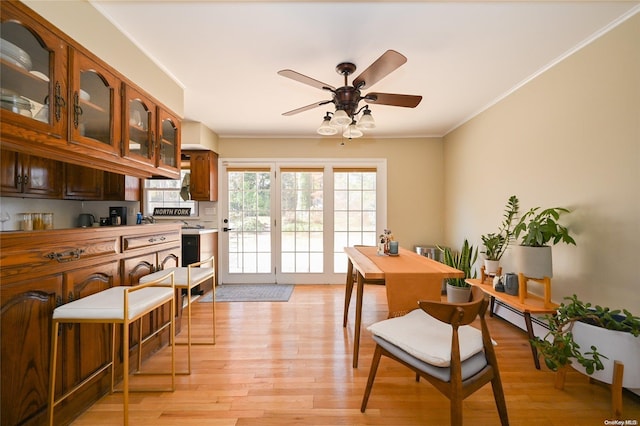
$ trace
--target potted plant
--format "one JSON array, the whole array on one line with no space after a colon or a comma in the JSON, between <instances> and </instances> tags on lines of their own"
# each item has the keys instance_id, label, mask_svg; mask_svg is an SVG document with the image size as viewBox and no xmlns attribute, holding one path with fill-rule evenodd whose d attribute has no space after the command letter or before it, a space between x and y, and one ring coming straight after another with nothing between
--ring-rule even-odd
<instances>
[{"instance_id":1,"label":"potted plant","mask_svg":"<svg viewBox=\"0 0 640 426\"><path fill-rule=\"evenodd\" d=\"M548 368L560 372L555 386L562 390L564 383L564 376L569 365L579 371L605 383L613 384L615 375L616 363L622 366L623 377L619 381L618 388L611 391L618 393L621 401L621 387L640 388L640 318L625 309L621 311L581 302L575 294L571 297L566 297L555 314L544 316L550 331L542 338L536 337L530 341L542 356ZM621 411L621 406L613 409Z\"/></svg>"},{"instance_id":2,"label":"potted plant","mask_svg":"<svg viewBox=\"0 0 640 426\"><path fill-rule=\"evenodd\" d=\"M443 263L461 271L464 273L464 278L449 278L445 279L447 286L447 298L450 303L463 303L469 301L471 289L469 284L466 283L465 279L470 278L476 278L476 270L472 268L477 259L478 251L465 239L460 251L458 252L452 252L450 248L439 248L443 253Z\"/></svg>"},{"instance_id":3,"label":"potted plant","mask_svg":"<svg viewBox=\"0 0 640 426\"><path fill-rule=\"evenodd\" d=\"M558 207L541 210L536 206L525 213L514 227L514 235L517 240L522 233L521 243L514 252L516 271L527 277L541 279L547 277L552 278L552 267L551 246L561 242L576 245L575 240L571 237L567 228L558 222L561 214L571 212L567 209Z\"/></svg>"},{"instance_id":4,"label":"potted plant","mask_svg":"<svg viewBox=\"0 0 640 426\"><path fill-rule=\"evenodd\" d=\"M513 194L508 200L505 209L502 224L500 225L498 233L491 233L483 235L481 237L485 250L481 252L485 255L485 272L489 275L495 275L498 271L500 260L504 254L514 236L514 220L516 219L519 209L519 205L518 198Z\"/></svg>"}]
</instances>

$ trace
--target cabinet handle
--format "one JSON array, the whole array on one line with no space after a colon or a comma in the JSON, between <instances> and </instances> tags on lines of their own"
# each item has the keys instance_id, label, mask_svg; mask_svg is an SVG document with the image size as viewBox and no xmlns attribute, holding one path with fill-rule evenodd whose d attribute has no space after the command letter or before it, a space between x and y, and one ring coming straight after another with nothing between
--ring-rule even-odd
<instances>
[{"instance_id":1,"label":"cabinet handle","mask_svg":"<svg viewBox=\"0 0 640 426\"><path fill-rule=\"evenodd\" d=\"M55 260L60 263L68 262L76 260L79 260L81 256L85 251L84 249L74 249L76 250L71 250L67 252L58 253L52 252L46 255L46 257L52 260Z\"/></svg>"},{"instance_id":2,"label":"cabinet handle","mask_svg":"<svg viewBox=\"0 0 640 426\"><path fill-rule=\"evenodd\" d=\"M27 175L23 175L22 179L22 183L25 185L27 185L29 181L29 176Z\"/></svg>"},{"instance_id":3,"label":"cabinet handle","mask_svg":"<svg viewBox=\"0 0 640 426\"><path fill-rule=\"evenodd\" d=\"M20 186L22 183L22 177L21 175L17 175L15 178L16 186Z\"/></svg>"},{"instance_id":4,"label":"cabinet handle","mask_svg":"<svg viewBox=\"0 0 640 426\"><path fill-rule=\"evenodd\" d=\"M55 300L55 304L56 308L62 305L63 303L62 297L61 295L57 295Z\"/></svg>"},{"instance_id":5,"label":"cabinet handle","mask_svg":"<svg viewBox=\"0 0 640 426\"><path fill-rule=\"evenodd\" d=\"M74 127L77 129L79 125L79 116L83 114L83 110L82 109L79 105L79 94L76 90L76 92L74 92L74 118L73 123L74 121Z\"/></svg>"},{"instance_id":6,"label":"cabinet handle","mask_svg":"<svg viewBox=\"0 0 640 426\"><path fill-rule=\"evenodd\" d=\"M66 102L63 97L62 99L61 92L61 87L59 81L56 81L55 94L55 113L56 121L60 122L61 118L61 112L62 108L66 108Z\"/></svg>"}]
</instances>

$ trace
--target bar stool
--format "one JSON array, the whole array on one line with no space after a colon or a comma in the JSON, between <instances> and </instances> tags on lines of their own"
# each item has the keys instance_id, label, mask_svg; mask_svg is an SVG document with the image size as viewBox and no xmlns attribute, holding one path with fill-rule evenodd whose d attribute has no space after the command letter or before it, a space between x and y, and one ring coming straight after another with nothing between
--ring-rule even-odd
<instances>
[{"instance_id":1,"label":"bar stool","mask_svg":"<svg viewBox=\"0 0 640 426\"><path fill-rule=\"evenodd\" d=\"M191 373L191 345L215 345L216 326L215 315L215 280L214 255L207 259L187 265L186 267L170 267L144 276L140 278L139 282L144 283L157 280L161 275L171 272L174 274L174 281L175 289L187 290L187 337L188 367L186 372L179 372L175 374L188 375ZM191 335L191 289L204 282L211 278L213 282L212 291L212 323L213 337L212 342L192 342ZM176 345L186 345L182 342L177 342ZM211 267L201 267L210 263ZM163 282L169 284L168 279Z\"/></svg>"},{"instance_id":2,"label":"bar stool","mask_svg":"<svg viewBox=\"0 0 640 426\"><path fill-rule=\"evenodd\" d=\"M121 286L113 287L57 307L53 312L53 323L50 360L50 372L48 408L49 425L53 425L54 407L105 370L111 367L111 392L117 391L114 388L115 371L114 364L116 348L115 341L115 324L122 324L123 368L123 400L124 424L128 425L128 416L129 392L148 392L153 391L162 392L175 390L175 354L173 341L175 332L175 289L173 283L173 272L167 272L159 278L136 286ZM55 389L58 335L60 323L104 323L111 324L111 360L106 364L57 400L55 398ZM145 315L168 303L171 307L170 320L145 340L170 327L171 362L171 388L129 389L129 325L139 320ZM138 352L142 350L142 340L138 345Z\"/></svg>"}]
</instances>

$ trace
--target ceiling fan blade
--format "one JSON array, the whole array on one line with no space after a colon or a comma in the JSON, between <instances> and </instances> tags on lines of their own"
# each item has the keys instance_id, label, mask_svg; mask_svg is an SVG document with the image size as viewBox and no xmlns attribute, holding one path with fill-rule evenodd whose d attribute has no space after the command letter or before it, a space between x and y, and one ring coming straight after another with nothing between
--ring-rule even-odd
<instances>
[{"instance_id":1,"label":"ceiling fan blade","mask_svg":"<svg viewBox=\"0 0 640 426\"><path fill-rule=\"evenodd\" d=\"M309 105L305 106L286 112L281 115L285 116L289 116L294 115L323 105L333 102L330 100L326 100L328 101L322 101L313 103Z\"/></svg>"},{"instance_id":2,"label":"ceiling fan blade","mask_svg":"<svg viewBox=\"0 0 640 426\"><path fill-rule=\"evenodd\" d=\"M370 87L374 84L405 63L407 59L405 56L393 50L388 50L359 75L353 82L353 86L361 89Z\"/></svg>"},{"instance_id":3,"label":"ceiling fan blade","mask_svg":"<svg viewBox=\"0 0 640 426\"><path fill-rule=\"evenodd\" d=\"M383 93L369 93L362 99L369 103L386 105L404 107L413 108L417 106L422 100L422 96L414 95L395 94Z\"/></svg>"},{"instance_id":4,"label":"ceiling fan blade","mask_svg":"<svg viewBox=\"0 0 640 426\"><path fill-rule=\"evenodd\" d=\"M284 77L286 77L305 84L321 89L327 89L335 91L334 87L330 85L314 79L289 69L278 71L278 74Z\"/></svg>"}]
</instances>

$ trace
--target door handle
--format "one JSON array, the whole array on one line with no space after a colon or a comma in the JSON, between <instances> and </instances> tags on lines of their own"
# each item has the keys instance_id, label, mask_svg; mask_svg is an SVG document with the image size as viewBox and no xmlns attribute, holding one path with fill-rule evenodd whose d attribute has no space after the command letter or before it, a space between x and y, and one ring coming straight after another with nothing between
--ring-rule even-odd
<instances>
[{"instance_id":1,"label":"door handle","mask_svg":"<svg viewBox=\"0 0 640 426\"><path fill-rule=\"evenodd\" d=\"M234 229L230 228L224 227L223 230L224 232L228 232L229 231Z\"/></svg>"}]
</instances>

